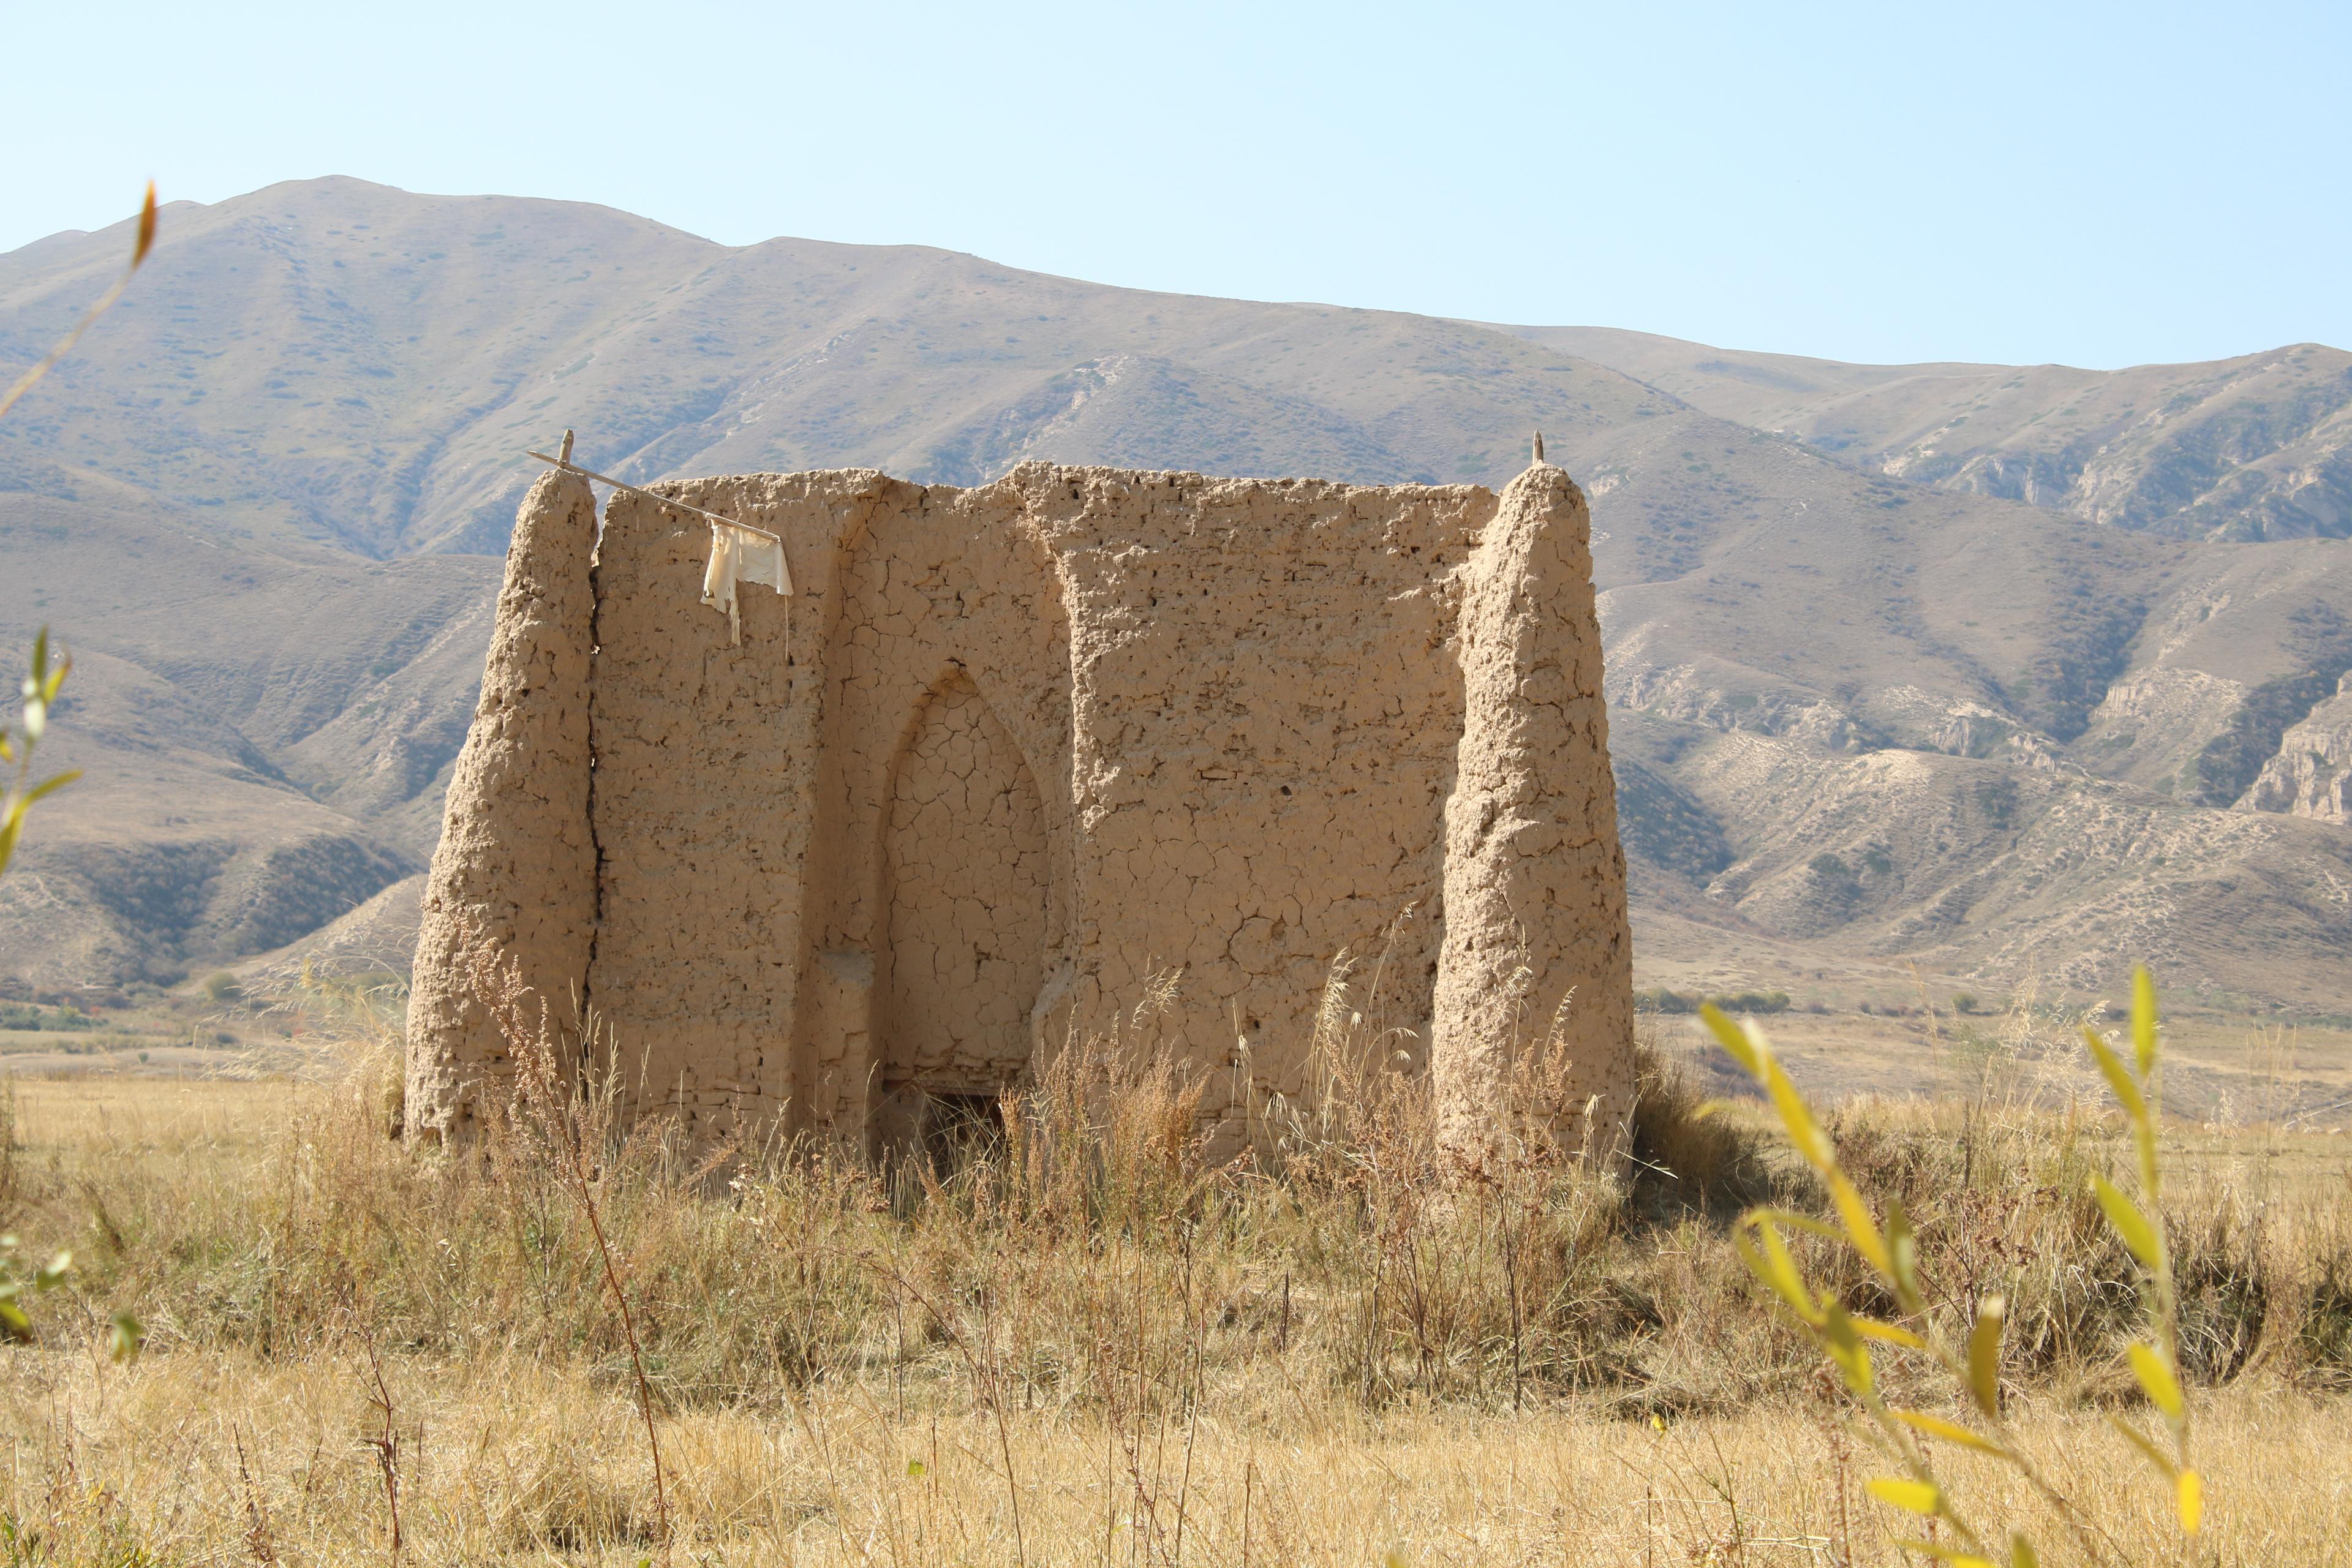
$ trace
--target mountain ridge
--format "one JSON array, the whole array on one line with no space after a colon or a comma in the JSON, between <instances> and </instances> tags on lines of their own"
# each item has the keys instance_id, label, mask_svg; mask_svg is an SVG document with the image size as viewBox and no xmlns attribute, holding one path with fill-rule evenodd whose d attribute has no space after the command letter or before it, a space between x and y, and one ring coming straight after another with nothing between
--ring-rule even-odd
<instances>
[{"instance_id":1,"label":"mountain ridge","mask_svg":"<svg viewBox=\"0 0 2352 1568\"><path fill-rule=\"evenodd\" d=\"M1033 275L951 251L781 239L732 248L611 209L506 197L427 197L335 179L288 184L192 212L175 203L140 289L0 430L0 635L19 642L47 620L88 656L58 730L59 755L88 766L0 895L0 975L149 981L228 961L341 900L383 926L383 891L423 867L478 675L498 562L531 447L576 427L583 461L633 481L707 472L876 466L923 482L977 483L1024 458L1385 482L1503 482L1537 427L1590 493L1640 950L1654 979L1872 984L1914 961L2002 984L2031 962L2080 989L2131 959L2163 956L2213 995L2305 1011L2350 1012L2352 830L2329 819L2329 626L2352 615L2345 563L2352 357L2315 344L2189 367L1847 366L1600 329L1498 327L1335 306L1202 300ZM121 259L107 230L0 255L0 365L29 358ZM2235 942L2245 897L2276 912L2268 949ZM142 913L124 866L149 863L171 895Z\"/></svg>"}]
</instances>

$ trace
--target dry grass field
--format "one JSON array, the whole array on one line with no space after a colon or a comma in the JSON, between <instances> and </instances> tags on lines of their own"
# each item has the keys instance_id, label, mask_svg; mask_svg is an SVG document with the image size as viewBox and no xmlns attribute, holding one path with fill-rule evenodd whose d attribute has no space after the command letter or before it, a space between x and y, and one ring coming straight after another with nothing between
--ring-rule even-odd
<instances>
[{"instance_id":1,"label":"dry grass field","mask_svg":"<svg viewBox=\"0 0 2352 1568\"><path fill-rule=\"evenodd\" d=\"M1896 1563L1907 1521L1863 1490L1885 1471L1805 1338L1747 1276L1730 1245L1740 1205L1822 1201L1749 1106L1696 1117L1692 1076L1656 1041L1633 1180L1609 1183L1538 1157L1472 1184L1434 1184L1417 1086L1334 1068L1332 1116L1269 1120L1263 1159L1211 1169L1186 1142L1186 1085L1149 1063L1076 1059L1010 1110L1003 1138L961 1152L946 1179L889 1178L818 1151L682 1150L652 1128L624 1135L594 1102L566 1110L590 1156L587 1188L633 1308L617 1318L558 1125L529 1119L464 1157L409 1151L385 1133L396 1108L383 1040L349 1042L310 1074L239 1080L103 1075L14 1079L0 1199L28 1258L74 1248L72 1283L37 1300L38 1342L0 1358L8 1459L0 1475L0 1546L11 1562L1035 1563ZM2059 1051L2012 1037L1928 1100L1856 1099L1830 1115L1841 1158L1874 1205L1899 1195L1916 1225L1933 1315L2006 1294L2003 1394L2022 1442L2087 1518L2078 1532L1994 1466L1954 1470L1973 1515L2032 1530L2047 1562L2329 1564L2352 1553L2352 1138L2280 1122L2167 1123L2168 1204L2208 1517L2184 1547L2163 1480L2105 1422L2139 1398L2120 1353L2141 1321L2138 1277L2083 1191L2088 1175L2128 1167L2121 1128ZM147 1353L116 1365L100 1350L107 1314L127 1304L147 1321ZM1953 1394L1897 1353L1880 1361L1887 1387L1936 1409ZM1807 1270L1866 1302L1869 1285L1824 1244L1800 1238ZM660 1490L638 1403L633 1333L656 1412Z\"/></svg>"}]
</instances>

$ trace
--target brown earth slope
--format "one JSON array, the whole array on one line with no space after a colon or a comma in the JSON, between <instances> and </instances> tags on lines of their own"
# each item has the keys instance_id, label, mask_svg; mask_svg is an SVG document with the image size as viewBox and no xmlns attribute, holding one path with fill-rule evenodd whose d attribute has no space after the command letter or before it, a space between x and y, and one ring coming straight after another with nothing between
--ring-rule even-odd
<instances>
[{"instance_id":1,"label":"brown earth slope","mask_svg":"<svg viewBox=\"0 0 2352 1568\"><path fill-rule=\"evenodd\" d=\"M2308 342L2210 363L2139 366L2111 374L2055 365L2024 367L1946 363L1874 367L1727 350L1604 328L1511 328L1509 334L1614 367L1719 416L1790 436L1860 468L1948 489L2013 499L2166 537L2245 540L2352 535L2352 353Z\"/></svg>"},{"instance_id":2,"label":"brown earth slope","mask_svg":"<svg viewBox=\"0 0 2352 1568\"><path fill-rule=\"evenodd\" d=\"M931 482L972 483L1026 458L1376 480L1507 480L1535 426L1591 495L1641 960L1654 980L1830 991L1877 985L1913 963L1997 988L2028 971L2087 994L2147 955L2213 1000L2352 1013L2352 828L2322 809L2343 761L2332 700L2352 660L2352 491L2345 448L2352 356L2307 344L2218 364L2097 373L2053 367L1848 366L1591 329L1493 328L1391 313L1154 295L1017 272L951 252L784 240L732 249L605 208L501 198L425 196L330 179L165 212L163 241L133 295L0 430L0 643L53 623L82 657L56 749L92 776L58 800L0 897L0 970L50 984L173 974L283 945L373 952L437 831L439 795L470 709L506 527L535 468L520 451L576 426L586 460L626 478L868 463ZM121 235L59 235L0 258L0 370L33 358L120 262Z\"/></svg>"}]
</instances>

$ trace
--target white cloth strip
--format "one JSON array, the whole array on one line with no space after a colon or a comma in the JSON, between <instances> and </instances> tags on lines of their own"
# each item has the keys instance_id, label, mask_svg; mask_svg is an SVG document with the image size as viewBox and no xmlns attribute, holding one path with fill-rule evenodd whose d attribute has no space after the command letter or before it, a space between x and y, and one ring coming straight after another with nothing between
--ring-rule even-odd
<instances>
[{"instance_id":1,"label":"white cloth strip","mask_svg":"<svg viewBox=\"0 0 2352 1568\"><path fill-rule=\"evenodd\" d=\"M769 585L781 595L790 595L791 588L781 540L777 536L715 519L710 521L711 547L703 586L702 604L725 612L730 621L730 646L740 646L740 628L738 584L746 582Z\"/></svg>"}]
</instances>

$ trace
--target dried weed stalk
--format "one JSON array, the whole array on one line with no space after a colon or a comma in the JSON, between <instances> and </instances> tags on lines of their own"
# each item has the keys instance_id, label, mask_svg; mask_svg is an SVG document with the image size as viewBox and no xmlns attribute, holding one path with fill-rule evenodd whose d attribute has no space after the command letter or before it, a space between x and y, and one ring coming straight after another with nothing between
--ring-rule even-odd
<instances>
[{"instance_id":1,"label":"dried weed stalk","mask_svg":"<svg viewBox=\"0 0 2352 1568\"><path fill-rule=\"evenodd\" d=\"M584 1076L564 1072L565 1055L551 1006L522 979L518 963L501 961L488 942L469 941L468 980L470 991L491 1015L509 1047L514 1071L508 1116L509 1129L525 1147L535 1149L572 1195L592 1232L603 1275L626 1342L652 1468L657 1543L667 1554L671 1540L670 1521L653 1391L633 1309L608 1236L598 1192L600 1164L608 1146L617 1095L614 1073ZM580 1031L584 1047L594 1040L593 1020L587 1019ZM529 1004L539 997L535 1020ZM583 1047L578 1059L586 1063L590 1053Z\"/></svg>"}]
</instances>

